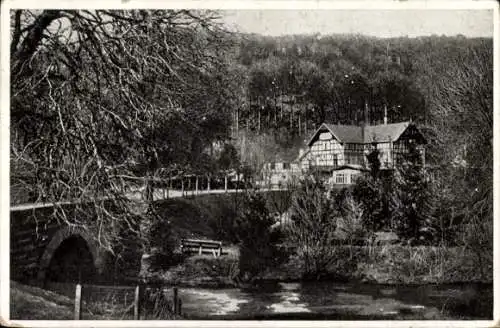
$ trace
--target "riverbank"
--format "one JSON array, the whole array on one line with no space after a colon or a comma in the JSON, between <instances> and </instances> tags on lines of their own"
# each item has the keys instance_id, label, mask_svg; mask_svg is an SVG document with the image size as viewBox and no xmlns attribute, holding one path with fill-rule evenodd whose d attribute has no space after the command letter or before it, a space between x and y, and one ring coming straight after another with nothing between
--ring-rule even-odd
<instances>
[{"instance_id":1,"label":"riverbank","mask_svg":"<svg viewBox=\"0 0 500 328\"><path fill-rule=\"evenodd\" d=\"M180 289L179 293L183 300L183 306L187 319L274 320L289 320L294 319L307 320L492 320L493 301L492 285L463 284L459 285L427 285L419 286L342 283L322 281L318 282L284 283L260 283L251 288L223 288L217 289L193 287Z\"/></svg>"},{"instance_id":2,"label":"riverbank","mask_svg":"<svg viewBox=\"0 0 500 328\"><path fill-rule=\"evenodd\" d=\"M486 320L492 319L493 280L482 280L477 270L473 270L471 254L462 250L412 249L393 245L382 249L371 249L371 262L357 262L362 259L367 260L366 249L344 249L334 263L329 267L330 275L322 276L319 280L305 279L302 275L303 266L292 256L288 262L276 268L265 270L251 282L243 282L235 278L239 259L225 257L193 256L163 275L164 281L179 286L187 319L274 320ZM457 255L464 255L462 262L457 259ZM399 260L393 259L396 255L400 256ZM435 269L439 262L440 270ZM465 265L461 269L456 265Z\"/></svg>"},{"instance_id":3,"label":"riverbank","mask_svg":"<svg viewBox=\"0 0 500 328\"><path fill-rule=\"evenodd\" d=\"M482 320L491 320L492 314L493 286L477 284L445 285L381 285L366 283L343 283L322 281L318 282L285 283L279 282L256 283L252 288L218 288L186 287L179 289L179 294L183 301L183 319L191 319L208 320L212 319L247 320L393 320L463 320L467 319ZM11 318L27 320L73 320L73 299L47 290L11 282ZM119 319L100 309L91 315L84 313L84 320L102 320Z\"/></svg>"},{"instance_id":4,"label":"riverbank","mask_svg":"<svg viewBox=\"0 0 500 328\"><path fill-rule=\"evenodd\" d=\"M56 292L28 285L25 285L14 281L10 281L10 319L19 320L74 320L74 299ZM94 295L86 295L88 301L82 300L81 320L133 320L133 305L130 301L126 304L121 303L118 299L117 295L106 295L103 293ZM159 297L155 294L149 297L143 298L141 312L141 320L166 320L183 319L181 315L173 314L171 310L171 304L166 297ZM133 295L129 299L133 301Z\"/></svg>"},{"instance_id":5,"label":"riverbank","mask_svg":"<svg viewBox=\"0 0 500 328\"><path fill-rule=\"evenodd\" d=\"M331 261L324 272L320 275L308 274L308 269L297 255L291 255L287 261L275 267L263 269L257 276L253 277L252 282L292 282L325 280L326 281L397 285L403 284L407 285L465 283L484 283L488 284L493 282L493 258L486 264L486 268L480 268L477 264L477 259L474 253L464 248L458 247L453 248L424 246L415 247L396 245L387 245L374 247L356 246L345 246L334 248ZM242 282L239 278L239 263L240 259L236 256L224 256L215 258L211 256L193 256L164 272L158 272L154 274L154 279L170 285L175 285L183 287L192 287L215 288L248 286L252 284L248 281Z\"/></svg>"},{"instance_id":6,"label":"riverbank","mask_svg":"<svg viewBox=\"0 0 500 328\"><path fill-rule=\"evenodd\" d=\"M14 281L10 281L10 319L35 320L72 320L74 317L74 301L68 297L49 291L39 288L18 283Z\"/></svg>"}]
</instances>

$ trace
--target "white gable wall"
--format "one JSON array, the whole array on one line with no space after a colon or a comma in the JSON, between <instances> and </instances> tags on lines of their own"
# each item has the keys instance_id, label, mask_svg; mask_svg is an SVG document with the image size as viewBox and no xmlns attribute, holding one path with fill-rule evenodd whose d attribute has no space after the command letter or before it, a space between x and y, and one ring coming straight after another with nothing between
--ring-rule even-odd
<instances>
[{"instance_id":1,"label":"white gable wall","mask_svg":"<svg viewBox=\"0 0 500 328\"><path fill-rule=\"evenodd\" d=\"M338 142L330 132L322 132L317 140L312 144L310 148L310 152L307 157L310 164L314 166L336 166L344 164L344 150L342 144Z\"/></svg>"}]
</instances>

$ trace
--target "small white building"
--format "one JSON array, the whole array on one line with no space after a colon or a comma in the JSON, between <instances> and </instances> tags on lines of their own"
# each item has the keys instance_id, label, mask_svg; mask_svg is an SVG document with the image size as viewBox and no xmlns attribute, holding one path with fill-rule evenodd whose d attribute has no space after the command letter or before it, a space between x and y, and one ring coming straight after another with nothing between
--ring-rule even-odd
<instances>
[{"instance_id":1,"label":"small white building","mask_svg":"<svg viewBox=\"0 0 500 328\"><path fill-rule=\"evenodd\" d=\"M332 172L332 176L326 181L330 185L344 185L355 184L356 180L360 175L364 171L366 171L366 169L360 165L352 165L346 164L333 169Z\"/></svg>"},{"instance_id":2,"label":"small white building","mask_svg":"<svg viewBox=\"0 0 500 328\"><path fill-rule=\"evenodd\" d=\"M261 172L261 176L260 183L261 187L271 188L273 189L285 187L289 184L294 182L301 174L300 168L298 162L292 162L277 161L265 163Z\"/></svg>"}]
</instances>

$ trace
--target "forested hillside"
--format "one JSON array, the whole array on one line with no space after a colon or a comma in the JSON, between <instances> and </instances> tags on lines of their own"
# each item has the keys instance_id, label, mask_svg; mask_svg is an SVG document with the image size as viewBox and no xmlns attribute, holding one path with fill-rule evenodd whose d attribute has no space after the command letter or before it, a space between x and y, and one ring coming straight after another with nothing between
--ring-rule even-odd
<instances>
[{"instance_id":1,"label":"forested hillside","mask_svg":"<svg viewBox=\"0 0 500 328\"><path fill-rule=\"evenodd\" d=\"M270 155L265 159L270 160L277 153L269 143L269 139L273 140L278 148L283 148L280 157L290 158L304 140L320 123L325 121L342 124L360 124L366 121L373 124L382 122L386 105L389 122L394 122L411 119L428 128L437 122L432 119L442 114L439 109L443 99L441 93L448 87L452 87L456 78L467 78L460 71L467 66L477 73L477 64L484 63L489 71L480 73L492 80L492 39L439 36L412 38L390 38L386 39L357 35L304 35L273 37L253 35L238 35L238 44L231 68L238 77L235 82L239 100L233 114L233 135L238 135L239 143L248 143L248 138L257 140L267 136L266 146ZM250 161L251 155L241 154ZM261 152L266 150L261 147L255 147ZM287 147L295 150L286 152Z\"/></svg>"}]
</instances>

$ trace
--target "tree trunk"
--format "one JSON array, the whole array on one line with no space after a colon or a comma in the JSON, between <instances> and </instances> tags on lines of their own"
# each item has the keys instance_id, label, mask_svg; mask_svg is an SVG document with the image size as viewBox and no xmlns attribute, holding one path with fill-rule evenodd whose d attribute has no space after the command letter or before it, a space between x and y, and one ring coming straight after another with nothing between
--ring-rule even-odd
<instances>
[{"instance_id":1,"label":"tree trunk","mask_svg":"<svg viewBox=\"0 0 500 328\"><path fill-rule=\"evenodd\" d=\"M38 16L33 23L33 27L26 36L17 50L15 49L17 44L13 43L11 45L11 56L14 61L14 65L12 66L11 77L19 74L22 66L35 52L42 41L43 36L46 29L52 22L62 16L61 12L58 10L44 10L43 13ZM14 35L13 41L18 38Z\"/></svg>"},{"instance_id":2,"label":"tree trunk","mask_svg":"<svg viewBox=\"0 0 500 328\"><path fill-rule=\"evenodd\" d=\"M301 134L301 116L299 111L298 120L298 133L300 137Z\"/></svg>"},{"instance_id":3,"label":"tree trunk","mask_svg":"<svg viewBox=\"0 0 500 328\"><path fill-rule=\"evenodd\" d=\"M236 113L236 132L238 136L239 128L239 109L237 106Z\"/></svg>"},{"instance_id":4,"label":"tree trunk","mask_svg":"<svg viewBox=\"0 0 500 328\"><path fill-rule=\"evenodd\" d=\"M283 118L283 96L281 93L280 102L280 119L282 122Z\"/></svg>"},{"instance_id":5,"label":"tree trunk","mask_svg":"<svg viewBox=\"0 0 500 328\"><path fill-rule=\"evenodd\" d=\"M258 130L260 133L261 129L261 111L259 106L258 115Z\"/></svg>"},{"instance_id":6,"label":"tree trunk","mask_svg":"<svg viewBox=\"0 0 500 328\"><path fill-rule=\"evenodd\" d=\"M140 224L140 232L142 244L142 252L139 277L144 283L148 278L151 267L152 255L152 246L150 241L151 233L153 225L154 217L153 196L154 190L152 182L152 176L151 171L148 171L146 175L146 184L144 197L143 201L143 205L141 210L142 218Z\"/></svg>"}]
</instances>

